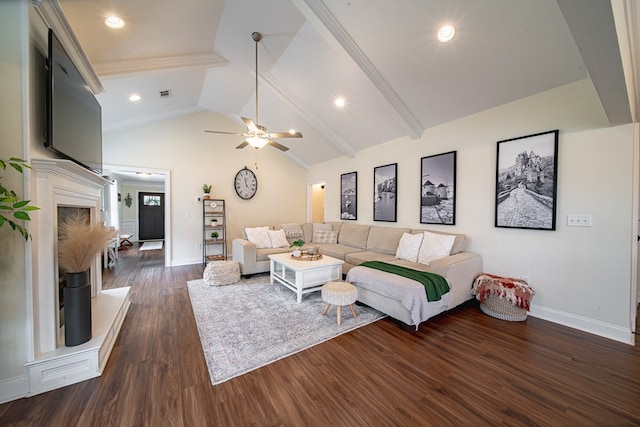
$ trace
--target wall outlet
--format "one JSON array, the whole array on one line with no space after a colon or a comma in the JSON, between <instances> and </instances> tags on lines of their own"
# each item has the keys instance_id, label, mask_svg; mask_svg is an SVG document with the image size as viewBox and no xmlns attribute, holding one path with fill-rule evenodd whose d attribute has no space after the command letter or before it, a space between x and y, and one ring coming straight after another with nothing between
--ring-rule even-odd
<instances>
[{"instance_id":1,"label":"wall outlet","mask_svg":"<svg viewBox=\"0 0 640 427\"><path fill-rule=\"evenodd\" d=\"M203 244L199 243L196 245L196 249L198 250L202 250L202 245Z\"/></svg>"},{"instance_id":2,"label":"wall outlet","mask_svg":"<svg viewBox=\"0 0 640 427\"><path fill-rule=\"evenodd\" d=\"M201 200L200 196L195 196L195 203L200 203L201 201Z\"/></svg>"},{"instance_id":3,"label":"wall outlet","mask_svg":"<svg viewBox=\"0 0 640 427\"><path fill-rule=\"evenodd\" d=\"M569 214L571 215L567 215L567 225L577 227L591 227L592 223L592 216L583 214L578 215L574 214Z\"/></svg>"}]
</instances>

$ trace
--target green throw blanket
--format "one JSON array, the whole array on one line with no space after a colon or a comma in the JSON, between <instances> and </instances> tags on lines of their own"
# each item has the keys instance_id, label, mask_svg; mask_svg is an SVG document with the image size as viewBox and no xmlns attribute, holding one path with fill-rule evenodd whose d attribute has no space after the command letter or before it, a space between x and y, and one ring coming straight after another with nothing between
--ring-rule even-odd
<instances>
[{"instance_id":1,"label":"green throw blanket","mask_svg":"<svg viewBox=\"0 0 640 427\"><path fill-rule=\"evenodd\" d=\"M432 273L420 271L405 267L378 261L365 261L359 265L399 275L416 281L422 284L425 288L428 301L439 301L444 294L449 292L450 288L445 278L439 275Z\"/></svg>"}]
</instances>

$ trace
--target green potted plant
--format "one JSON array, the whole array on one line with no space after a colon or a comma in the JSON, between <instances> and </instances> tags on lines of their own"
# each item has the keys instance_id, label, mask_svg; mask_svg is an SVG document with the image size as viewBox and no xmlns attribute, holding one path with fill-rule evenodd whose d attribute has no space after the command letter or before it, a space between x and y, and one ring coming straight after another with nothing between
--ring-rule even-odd
<instances>
[{"instance_id":1,"label":"green potted plant","mask_svg":"<svg viewBox=\"0 0 640 427\"><path fill-rule=\"evenodd\" d=\"M218 226L218 219L216 218L211 218L210 220L210 224L213 228L214 227Z\"/></svg>"},{"instance_id":2,"label":"green potted plant","mask_svg":"<svg viewBox=\"0 0 640 427\"><path fill-rule=\"evenodd\" d=\"M210 194L212 186L209 184L203 184L202 187L203 193L204 191L203 199L210 199Z\"/></svg>"},{"instance_id":3,"label":"green potted plant","mask_svg":"<svg viewBox=\"0 0 640 427\"><path fill-rule=\"evenodd\" d=\"M294 247L293 254L294 257L300 257L302 252L301 251L302 246L306 243L301 239L297 239L291 243L290 247Z\"/></svg>"},{"instance_id":4,"label":"green potted plant","mask_svg":"<svg viewBox=\"0 0 640 427\"><path fill-rule=\"evenodd\" d=\"M7 188L2 184L0 175L0 227L4 226L6 222L13 230L21 234L27 240L31 237L26 228L16 222L15 220L30 221L29 211L40 209L29 204L31 200L22 200L18 198L16 192ZM25 161L19 158L12 157L7 161L0 159L0 169L6 170L7 164L20 173L23 173L24 168L30 168Z\"/></svg>"},{"instance_id":5,"label":"green potted plant","mask_svg":"<svg viewBox=\"0 0 640 427\"><path fill-rule=\"evenodd\" d=\"M218 239L219 235L219 233L215 231L211 233L211 237L215 242Z\"/></svg>"}]
</instances>

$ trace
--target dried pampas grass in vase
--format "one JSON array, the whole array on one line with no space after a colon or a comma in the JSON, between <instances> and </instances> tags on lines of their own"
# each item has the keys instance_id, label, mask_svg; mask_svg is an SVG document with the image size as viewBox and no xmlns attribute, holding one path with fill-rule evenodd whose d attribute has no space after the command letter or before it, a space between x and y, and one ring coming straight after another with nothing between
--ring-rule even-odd
<instances>
[{"instance_id":1,"label":"dried pampas grass in vase","mask_svg":"<svg viewBox=\"0 0 640 427\"><path fill-rule=\"evenodd\" d=\"M93 225L87 224L87 219L79 213L71 216L63 221L60 226L60 235L61 239L58 244L58 261L61 268L71 273L82 272L88 270L96 256L106 247L110 240L116 236L116 231L105 227L99 223Z\"/></svg>"}]
</instances>

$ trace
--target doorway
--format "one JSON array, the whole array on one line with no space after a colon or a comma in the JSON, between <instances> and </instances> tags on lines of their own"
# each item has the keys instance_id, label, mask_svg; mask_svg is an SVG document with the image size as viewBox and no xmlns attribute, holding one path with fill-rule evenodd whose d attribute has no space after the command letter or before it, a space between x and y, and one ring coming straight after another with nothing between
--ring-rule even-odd
<instances>
[{"instance_id":1,"label":"doorway","mask_svg":"<svg viewBox=\"0 0 640 427\"><path fill-rule=\"evenodd\" d=\"M165 223L164 216L165 207L164 198L164 193L154 192L138 192L138 205L139 241L156 240L164 240L165 236L165 231L164 227Z\"/></svg>"},{"instance_id":2,"label":"doorway","mask_svg":"<svg viewBox=\"0 0 640 427\"><path fill-rule=\"evenodd\" d=\"M317 182L310 185L310 199L309 201L310 203L309 218L311 222L321 223L325 221L325 182Z\"/></svg>"}]
</instances>

